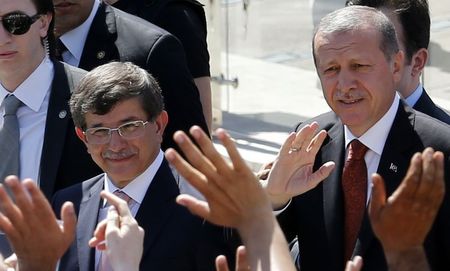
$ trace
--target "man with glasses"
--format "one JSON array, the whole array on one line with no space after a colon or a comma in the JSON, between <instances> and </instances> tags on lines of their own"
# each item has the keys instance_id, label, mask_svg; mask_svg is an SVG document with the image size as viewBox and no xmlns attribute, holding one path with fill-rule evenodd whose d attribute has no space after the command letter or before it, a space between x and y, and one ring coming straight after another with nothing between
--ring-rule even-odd
<instances>
[{"instance_id":1,"label":"man with glasses","mask_svg":"<svg viewBox=\"0 0 450 271\"><path fill-rule=\"evenodd\" d=\"M154 78L144 70L130 63L113 62L99 67L88 73L72 96L70 105L78 136L85 144L94 161L106 172L84 182L60 191L54 196L53 205L56 213L60 213L59 209L65 201L73 202L78 213L77 238L60 261L60 270L108 270L109 260L97 250L94 254L88 246L88 241L92 237L96 224L105 217L108 208L100 197L100 191L105 190L120 196L128 202L130 208L138 223L145 231L143 256L139 270L214 270L214 257L222 252L221 230L208 224L191 214L183 207L176 204L175 198L181 192L161 149L163 135L168 119L163 103L161 91Z\"/></svg>"}]
</instances>

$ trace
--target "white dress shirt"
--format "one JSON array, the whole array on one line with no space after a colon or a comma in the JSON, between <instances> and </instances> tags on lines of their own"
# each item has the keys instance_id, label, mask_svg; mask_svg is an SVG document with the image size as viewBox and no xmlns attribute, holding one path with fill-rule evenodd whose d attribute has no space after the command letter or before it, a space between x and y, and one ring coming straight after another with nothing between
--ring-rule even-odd
<instances>
[{"instance_id":1,"label":"white dress shirt","mask_svg":"<svg viewBox=\"0 0 450 271\"><path fill-rule=\"evenodd\" d=\"M421 83L419 83L417 87L413 93L409 96L405 98L406 103L411 107L413 107L417 102L420 98L423 92L423 87Z\"/></svg>"},{"instance_id":2,"label":"white dress shirt","mask_svg":"<svg viewBox=\"0 0 450 271\"><path fill-rule=\"evenodd\" d=\"M63 52L62 57L63 61L71 65L78 67L81 59L85 43L93 20L98 9L100 4L100 0L94 0L93 7L89 16L82 24L75 28L67 32L60 37L61 42L67 47L67 51Z\"/></svg>"},{"instance_id":3,"label":"white dress shirt","mask_svg":"<svg viewBox=\"0 0 450 271\"><path fill-rule=\"evenodd\" d=\"M373 186L371 177L373 173L377 172L378 167L385 143L393 123L397 112L400 100L400 96L396 94L393 102L389 109L382 118L367 131L363 135L358 138L353 135L346 125L344 125L344 132L346 151L346 159L348 155L348 148L349 144L353 139L357 139L366 146L368 147L368 151L366 153L364 158L366 163L368 180L367 199L366 204L368 204L371 194L372 186Z\"/></svg>"},{"instance_id":4,"label":"white dress shirt","mask_svg":"<svg viewBox=\"0 0 450 271\"><path fill-rule=\"evenodd\" d=\"M54 75L54 66L50 59L46 56L35 70L31 73L29 77L16 88L13 93L23 104L17 111L17 115L19 124L20 140L20 151L19 155L20 159L19 176L20 179L31 178L39 184L39 173L44 136L46 120L52 83ZM0 84L0 98L1 102L0 109L0 127L3 127L3 117L5 108L3 102L6 96L10 93Z\"/></svg>"}]
</instances>

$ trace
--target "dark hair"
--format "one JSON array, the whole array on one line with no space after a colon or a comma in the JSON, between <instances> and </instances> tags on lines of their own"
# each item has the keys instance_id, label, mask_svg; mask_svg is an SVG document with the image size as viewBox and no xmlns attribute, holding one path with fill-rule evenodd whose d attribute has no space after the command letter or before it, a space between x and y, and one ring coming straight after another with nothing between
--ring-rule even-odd
<instances>
[{"instance_id":1,"label":"dark hair","mask_svg":"<svg viewBox=\"0 0 450 271\"><path fill-rule=\"evenodd\" d=\"M414 53L415 53L422 48L428 49L430 38L430 21L429 6L427 0L349 0L347 5L361 5L373 7L378 9L385 8L393 11L397 15L404 34L404 44L406 57L409 63Z\"/></svg>"},{"instance_id":2,"label":"dark hair","mask_svg":"<svg viewBox=\"0 0 450 271\"><path fill-rule=\"evenodd\" d=\"M399 50L394 27L387 17L381 12L371 7L357 6L349 6L335 11L323 17L314 32L312 45L314 62L316 65L315 44L314 42L317 35L336 33L343 33L356 30L366 29L372 25L381 34L380 43L380 50L384 53L386 60L390 61L392 58Z\"/></svg>"},{"instance_id":3,"label":"dark hair","mask_svg":"<svg viewBox=\"0 0 450 271\"><path fill-rule=\"evenodd\" d=\"M50 57L54 59L55 53L55 40L54 29L55 15L53 1L51 0L32 0L32 2L35 6L37 10L38 14L46 14L51 13L52 17L52 19L49 25L49 26L47 34L46 39L48 43L48 52ZM45 46L45 41L43 41L43 45Z\"/></svg>"},{"instance_id":4,"label":"dark hair","mask_svg":"<svg viewBox=\"0 0 450 271\"><path fill-rule=\"evenodd\" d=\"M164 107L163 99L159 85L152 75L145 70L129 62L112 62L100 66L87 73L83 78L70 99L70 106L71 112L75 126L79 127L84 130L86 129L85 114L89 112L100 115L106 114L112 110L114 106L118 103L135 97L139 98L142 108L146 113L149 121L153 121L162 111Z\"/></svg>"}]
</instances>

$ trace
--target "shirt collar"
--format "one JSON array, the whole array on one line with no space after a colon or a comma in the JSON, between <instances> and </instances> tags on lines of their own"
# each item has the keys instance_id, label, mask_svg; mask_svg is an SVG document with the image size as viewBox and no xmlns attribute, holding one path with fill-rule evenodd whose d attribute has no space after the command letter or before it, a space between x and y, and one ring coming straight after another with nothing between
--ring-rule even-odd
<instances>
[{"instance_id":1,"label":"shirt collar","mask_svg":"<svg viewBox=\"0 0 450 271\"><path fill-rule=\"evenodd\" d=\"M54 67L52 61L46 56L35 70L13 91L13 94L24 104L31 109L36 112L38 112L45 98L51 87L54 75ZM2 102L8 94L12 94L8 91L0 83L0 98Z\"/></svg>"},{"instance_id":2,"label":"shirt collar","mask_svg":"<svg viewBox=\"0 0 450 271\"><path fill-rule=\"evenodd\" d=\"M398 94L396 93L392 104L389 109L381 119L377 122L359 138L355 137L351 132L349 128L345 124L344 126L345 146L347 147L352 140L357 139L371 150L381 156L384 146L390 130L393 123L399 106L400 98Z\"/></svg>"},{"instance_id":3,"label":"shirt collar","mask_svg":"<svg viewBox=\"0 0 450 271\"><path fill-rule=\"evenodd\" d=\"M104 183L105 191L112 193L117 190L121 190L124 192L135 201L139 204L141 204L146 193L150 185L158 170L162 163L164 155L162 151L160 150L157 156L153 162L143 173L138 176L126 186L124 188L120 189L115 186L110 179L106 173L105 176L105 185Z\"/></svg>"},{"instance_id":4,"label":"shirt collar","mask_svg":"<svg viewBox=\"0 0 450 271\"><path fill-rule=\"evenodd\" d=\"M84 47L91 25L96 14L100 4L100 0L94 0L93 6L91 12L89 16L82 24L75 28L67 32L60 37L61 42L65 45L69 52L77 59L78 63L81 59Z\"/></svg>"},{"instance_id":5,"label":"shirt collar","mask_svg":"<svg viewBox=\"0 0 450 271\"><path fill-rule=\"evenodd\" d=\"M406 103L411 107L413 107L417 102L420 98L423 92L423 87L421 83L419 83L417 87L411 95L405 98Z\"/></svg>"}]
</instances>

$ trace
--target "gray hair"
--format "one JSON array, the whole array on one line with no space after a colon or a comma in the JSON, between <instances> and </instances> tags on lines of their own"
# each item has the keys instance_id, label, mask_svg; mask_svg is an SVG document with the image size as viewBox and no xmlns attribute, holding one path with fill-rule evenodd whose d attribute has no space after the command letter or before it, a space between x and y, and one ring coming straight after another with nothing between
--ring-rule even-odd
<instances>
[{"instance_id":1,"label":"gray hair","mask_svg":"<svg viewBox=\"0 0 450 271\"><path fill-rule=\"evenodd\" d=\"M313 51L314 62L316 65L315 44L315 38L319 35L325 35L335 33L344 33L358 30L362 30L371 28L377 30L381 35L380 46L380 50L384 53L386 60L390 61L392 58L399 50L396 37L395 29L393 25L387 17L382 12L370 7L362 6L349 6L335 11L323 17L314 32L312 45Z\"/></svg>"}]
</instances>

